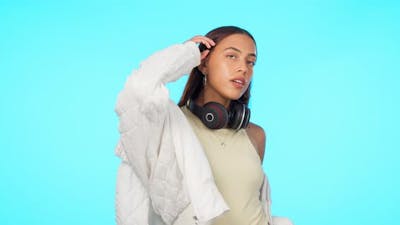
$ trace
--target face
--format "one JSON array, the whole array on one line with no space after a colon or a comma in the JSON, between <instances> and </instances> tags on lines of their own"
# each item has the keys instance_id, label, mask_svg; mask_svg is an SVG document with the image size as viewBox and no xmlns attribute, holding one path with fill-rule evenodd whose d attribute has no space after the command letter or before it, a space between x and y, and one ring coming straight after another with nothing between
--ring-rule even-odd
<instances>
[{"instance_id":1,"label":"face","mask_svg":"<svg viewBox=\"0 0 400 225\"><path fill-rule=\"evenodd\" d=\"M249 36L242 34L233 34L220 41L211 51L209 56L205 60L199 68L206 75L207 79L204 89L204 98L206 98L210 101L215 101L226 105L231 100L236 100L240 98L247 89L252 78L254 65L256 60L256 47L254 42Z\"/></svg>"}]
</instances>

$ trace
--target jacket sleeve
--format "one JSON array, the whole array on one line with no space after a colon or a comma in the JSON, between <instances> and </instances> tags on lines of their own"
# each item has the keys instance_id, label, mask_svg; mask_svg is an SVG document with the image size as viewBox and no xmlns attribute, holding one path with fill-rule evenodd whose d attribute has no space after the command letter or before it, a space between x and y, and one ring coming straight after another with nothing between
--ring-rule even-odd
<instances>
[{"instance_id":1,"label":"jacket sleeve","mask_svg":"<svg viewBox=\"0 0 400 225\"><path fill-rule=\"evenodd\" d=\"M167 82L173 81L185 74L200 63L200 53L195 42L185 42L187 43L174 45L154 54L146 60L128 77L123 90L119 93L116 105L115 110L119 118L119 126L120 138L115 151L116 155L120 157L122 161L117 178L116 203L116 212L117 224L121 225L144 224L148 224L148 211L149 207L148 196L148 190L149 178L156 161L163 128L167 114L167 108L170 101L168 92L165 86Z\"/></svg>"},{"instance_id":2,"label":"jacket sleeve","mask_svg":"<svg viewBox=\"0 0 400 225\"><path fill-rule=\"evenodd\" d=\"M157 156L157 150L160 137L167 112L167 108L169 101L169 94L165 85L167 82L174 81L183 75L189 73L191 69L200 64L200 53L195 42L188 41L183 44L174 45L150 56L147 60L143 61L137 70L134 70L132 74L128 77L123 90L119 93L115 110L119 118L119 125L120 139L115 150L116 154L124 160L130 162L146 187L146 181L150 174L151 164ZM133 160L136 164L132 164Z\"/></svg>"},{"instance_id":3,"label":"jacket sleeve","mask_svg":"<svg viewBox=\"0 0 400 225\"><path fill-rule=\"evenodd\" d=\"M182 75L187 74L196 66L200 64L200 53L195 43L191 41L189 41L182 44L177 44L154 54L146 60L142 62L138 69L133 71L132 75L128 77L124 88L119 95L117 100L116 109L117 114L120 116L139 102L148 101L157 101L166 104L168 99L168 91L164 85L168 82L174 81L181 77Z\"/></svg>"}]
</instances>

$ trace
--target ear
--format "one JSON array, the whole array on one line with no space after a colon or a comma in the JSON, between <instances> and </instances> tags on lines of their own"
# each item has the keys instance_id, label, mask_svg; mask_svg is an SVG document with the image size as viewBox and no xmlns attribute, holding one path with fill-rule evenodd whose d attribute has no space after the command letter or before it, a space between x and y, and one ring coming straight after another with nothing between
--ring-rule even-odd
<instances>
[{"instance_id":1,"label":"ear","mask_svg":"<svg viewBox=\"0 0 400 225\"><path fill-rule=\"evenodd\" d=\"M198 69L205 75L209 74L208 73L207 64L207 58L203 60L202 61L201 63L198 67Z\"/></svg>"}]
</instances>

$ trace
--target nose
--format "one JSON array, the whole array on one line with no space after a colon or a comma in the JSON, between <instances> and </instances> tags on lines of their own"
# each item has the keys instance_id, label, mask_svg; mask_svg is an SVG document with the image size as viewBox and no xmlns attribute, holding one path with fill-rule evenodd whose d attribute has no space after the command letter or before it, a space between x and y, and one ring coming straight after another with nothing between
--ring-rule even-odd
<instances>
[{"instance_id":1,"label":"nose","mask_svg":"<svg viewBox=\"0 0 400 225\"><path fill-rule=\"evenodd\" d=\"M244 60L240 60L240 62L238 62L238 63L237 71L239 72L243 72L241 73L247 74L248 69L247 64L248 63Z\"/></svg>"}]
</instances>

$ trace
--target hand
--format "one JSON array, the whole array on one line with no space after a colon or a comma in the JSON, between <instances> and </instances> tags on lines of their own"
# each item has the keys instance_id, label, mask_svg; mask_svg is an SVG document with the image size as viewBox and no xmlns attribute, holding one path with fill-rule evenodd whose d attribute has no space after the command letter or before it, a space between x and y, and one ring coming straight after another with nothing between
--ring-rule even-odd
<instances>
[{"instance_id":1,"label":"hand","mask_svg":"<svg viewBox=\"0 0 400 225\"><path fill-rule=\"evenodd\" d=\"M201 52L201 60L203 60L207 56L210 51L209 49L214 46L215 46L215 42L211 39L207 37L199 35L197 35L188 40L188 41L192 41L196 43L197 44L201 43L205 45L208 49Z\"/></svg>"}]
</instances>

